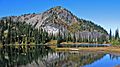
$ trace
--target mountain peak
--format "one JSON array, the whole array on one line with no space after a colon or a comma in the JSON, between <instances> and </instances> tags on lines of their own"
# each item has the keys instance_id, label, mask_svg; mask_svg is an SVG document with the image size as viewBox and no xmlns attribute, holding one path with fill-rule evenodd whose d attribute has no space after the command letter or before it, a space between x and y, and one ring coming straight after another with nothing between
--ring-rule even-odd
<instances>
[{"instance_id":1,"label":"mountain peak","mask_svg":"<svg viewBox=\"0 0 120 67\"><path fill-rule=\"evenodd\" d=\"M61 6L56 6L48 10L59 11L67 11L68 13L68 10Z\"/></svg>"},{"instance_id":2,"label":"mountain peak","mask_svg":"<svg viewBox=\"0 0 120 67\"><path fill-rule=\"evenodd\" d=\"M85 32L89 32L92 36L92 33L95 33L96 35L96 30L98 34L97 35L107 34L107 31L103 28L93 23L86 20L80 19L73 14L68 10L67 9L60 6L56 6L40 14L30 14L16 17L12 17L12 21L13 19L16 23L16 21L22 22L26 21L25 22L32 25L37 28L41 27L42 28L49 32L50 33L58 33L59 30L63 31L64 33L64 31L74 33L74 32L78 33L80 31L81 33L82 31L84 35ZM86 36L87 38L87 35Z\"/></svg>"},{"instance_id":3,"label":"mountain peak","mask_svg":"<svg viewBox=\"0 0 120 67\"><path fill-rule=\"evenodd\" d=\"M56 9L61 9L63 7L59 6L56 6L52 8Z\"/></svg>"}]
</instances>

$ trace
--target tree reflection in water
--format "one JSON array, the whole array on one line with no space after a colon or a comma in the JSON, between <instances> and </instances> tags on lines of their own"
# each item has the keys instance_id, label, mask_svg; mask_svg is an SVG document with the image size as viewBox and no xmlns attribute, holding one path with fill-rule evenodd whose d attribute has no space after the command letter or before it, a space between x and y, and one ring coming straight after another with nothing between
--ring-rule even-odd
<instances>
[{"instance_id":1,"label":"tree reflection in water","mask_svg":"<svg viewBox=\"0 0 120 67\"><path fill-rule=\"evenodd\" d=\"M28 47L24 46L20 46L17 48L14 46L6 46L0 49L0 66L3 67L69 67L67 66L72 67L78 67L83 66L87 64L90 64L97 60L98 60L104 56L106 54L101 53L89 52L55 52L49 48L45 46L26 46Z\"/></svg>"},{"instance_id":2,"label":"tree reflection in water","mask_svg":"<svg viewBox=\"0 0 120 67\"><path fill-rule=\"evenodd\" d=\"M97 60L101 59L105 54L101 53L89 52L76 52L78 53L74 52L70 53L72 52L57 52L57 54L58 58L53 57L56 59L46 60L48 66L46 67L78 67L83 66L87 64L90 64Z\"/></svg>"},{"instance_id":3,"label":"tree reflection in water","mask_svg":"<svg viewBox=\"0 0 120 67\"><path fill-rule=\"evenodd\" d=\"M30 46L32 47L26 46L22 46L24 47L20 46L17 48L14 46L4 46L4 47L0 49L0 66L3 67L13 67L17 66L18 67L19 66L28 64L33 62L34 60L37 64L38 58L41 58L42 60L42 57L47 56L49 50L50 53L51 51L51 49L47 47L43 46Z\"/></svg>"}]
</instances>

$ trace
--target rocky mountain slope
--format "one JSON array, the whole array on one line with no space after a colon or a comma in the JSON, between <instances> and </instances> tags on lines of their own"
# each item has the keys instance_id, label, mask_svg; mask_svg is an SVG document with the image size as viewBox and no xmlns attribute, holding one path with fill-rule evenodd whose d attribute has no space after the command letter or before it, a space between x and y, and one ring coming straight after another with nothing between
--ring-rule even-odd
<instances>
[{"instance_id":1,"label":"rocky mountain slope","mask_svg":"<svg viewBox=\"0 0 120 67\"><path fill-rule=\"evenodd\" d=\"M92 38L96 38L100 37L104 35L107 36L108 34L106 30L100 26L97 25L90 21L84 20L85 19L80 19L78 18L69 11L67 9L60 7L62 6L59 6L52 8L42 13L34 14L36 13L30 14L25 14L20 16L16 16L4 17L4 19L9 18L10 18L15 22L25 22L29 24L30 24L36 28L39 28L40 27L44 29L49 33L57 34L59 30L60 30L63 35L64 31L65 33L69 33L68 32L72 34L75 33L77 37L78 36L82 36L80 37L85 38L91 37Z\"/></svg>"}]
</instances>

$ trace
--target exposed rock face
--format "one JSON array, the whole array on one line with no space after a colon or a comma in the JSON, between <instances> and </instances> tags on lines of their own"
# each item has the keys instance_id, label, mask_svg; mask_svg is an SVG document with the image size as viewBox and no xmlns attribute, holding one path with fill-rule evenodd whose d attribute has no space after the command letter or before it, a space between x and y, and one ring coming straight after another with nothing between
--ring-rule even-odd
<instances>
[{"instance_id":1,"label":"exposed rock face","mask_svg":"<svg viewBox=\"0 0 120 67\"><path fill-rule=\"evenodd\" d=\"M51 33L55 34L58 33L59 29L61 32L61 33L65 32L76 33L78 37L78 35L77 33L79 33L82 37L85 36L83 37L87 37L89 36L94 38L95 37L100 37L102 35L108 35L106 30L105 30L101 27L97 25L90 21L85 21L87 20L80 19L75 16L69 11L66 9L59 6L56 7L52 8L42 13L38 14L26 14L19 16L11 16L11 19L16 22L17 21L21 22L25 22L32 25L37 28L41 27L47 31L49 32L47 33ZM8 16L7 18L9 18Z\"/></svg>"}]
</instances>

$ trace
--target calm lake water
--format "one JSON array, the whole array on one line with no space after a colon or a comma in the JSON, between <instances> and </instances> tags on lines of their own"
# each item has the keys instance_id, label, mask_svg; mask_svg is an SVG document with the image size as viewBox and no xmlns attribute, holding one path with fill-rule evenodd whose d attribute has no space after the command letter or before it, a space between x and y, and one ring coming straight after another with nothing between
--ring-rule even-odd
<instances>
[{"instance_id":1,"label":"calm lake water","mask_svg":"<svg viewBox=\"0 0 120 67\"><path fill-rule=\"evenodd\" d=\"M8 47L1 48L0 51L0 67L114 67L120 65L120 54L110 53L112 54L107 54L100 52L90 52L76 51L62 52L58 52L54 51L51 49L47 47L43 46L34 46L30 47L32 46L23 47L25 46L19 47L19 49L14 47L15 46L6 46Z\"/></svg>"}]
</instances>

